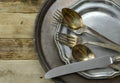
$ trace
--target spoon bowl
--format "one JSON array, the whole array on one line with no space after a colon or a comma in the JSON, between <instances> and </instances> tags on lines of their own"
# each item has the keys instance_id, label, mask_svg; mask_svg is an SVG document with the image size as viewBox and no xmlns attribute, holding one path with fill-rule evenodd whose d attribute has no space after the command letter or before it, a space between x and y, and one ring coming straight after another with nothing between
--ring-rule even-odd
<instances>
[{"instance_id":1,"label":"spoon bowl","mask_svg":"<svg viewBox=\"0 0 120 83\"><path fill-rule=\"evenodd\" d=\"M85 27L84 26L82 21L82 17L77 13L75 13L75 11L67 8L63 8L62 10L62 14L65 19L64 18L64 22L69 26L70 29L78 30L77 29Z\"/></svg>"},{"instance_id":2,"label":"spoon bowl","mask_svg":"<svg viewBox=\"0 0 120 83\"><path fill-rule=\"evenodd\" d=\"M63 22L67 25L69 29L79 35L81 35L83 33L87 33L95 37L105 43L111 44L115 46L116 48L120 48L120 45L111 40L107 38L101 34L97 32L89 27L83 24L82 18L81 15L78 15L80 14L75 11L71 9L67 8L63 8L62 10Z\"/></svg>"},{"instance_id":3,"label":"spoon bowl","mask_svg":"<svg viewBox=\"0 0 120 83\"><path fill-rule=\"evenodd\" d=\"M77 44L79 45L75 45L72 49L72 54L73 58L77 61L85 61L90 59L94 59L95 57L94 53L87 47L85 45Z\"/></svg>"}]
</instances>

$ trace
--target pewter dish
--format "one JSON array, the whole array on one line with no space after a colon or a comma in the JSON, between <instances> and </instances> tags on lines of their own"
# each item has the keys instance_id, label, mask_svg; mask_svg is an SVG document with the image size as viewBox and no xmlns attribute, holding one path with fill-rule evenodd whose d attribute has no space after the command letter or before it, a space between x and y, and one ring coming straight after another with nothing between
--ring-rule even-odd
<instances>
[{"instance_id":1,"label":"pewter dish","mask_svg":"<svg viewBox=\"0 0 120 83\"><path fill-rule=\"evenodd\" d=\"M54 19L53 17L55 13L56 10L60 10L65 7L69 7L72 8L76 5L73 5L74 2L75 4L82 0L52 0L45 0L45 1L44 5L40 8L39 12L36 18L35 26L34 37L36 51L41 64L43 68L46 72L53 68L63 65L65 65L65 64L61 59L59 56L62 52L64 53L64 51L59 50L62 51L59 53L54 42L54 38L52 37L56 34L54 34L58 28L56 30L56 25L54 28L53 23ZM98 83L96 82L103 83L107 83L111 82L114 83L118 83L120 80L120 76L115 77L110 79L96 80L90 80L86 79L86 76L85 78L77 73L73 73L73 74L66 75L56 78L54 78L55 83ZM120 4L120 0L113 0L117 2L117 4ZM90 1L96 1L94 0L87 0ZM68 57L67 59L69 60ZM59 26L58 24L57 26Z\"/></svg>"},{"instance_id":2,"label":"pewter dish","mask_svg":"<svg viewBox=\"0 0 120 83\"><path fill-rule=\"evenodd\" d=\"M120 44L120 9L119 5L114 2L110 0L80 0L82 1L78 1L73 5L68 8L70 8L74 9L76 11L82 16L83 22L86 25L97 31L118 44ZM62 44L57 41L56 40L56 34L57 32L64 33L72 35L77 35L70 31L66 28L60 24L58 23L56 26L56 30L54 36L54 40L58 50L59 54L60 57L63 62L65 62L65 64L69 64L73 62L74 62L74 60L71 54L71 49L68 47ZM91 79L102 79L111 78L119 75L120 73L120 72L113 69L109 67L106 67L108 68L90 70L82 72L78 72L78 74L79 74L86 78ZM93 51L96 56L97 59L97 57L106 56L115 56L120 54L114 51L102 48L97 46L87 45L86 46L88 47ZM80 36L84 37L82 38L89 41L90 40L102 42L93 37L88 35L89 34L84 34Z\"/></svg>"}]
</instances>

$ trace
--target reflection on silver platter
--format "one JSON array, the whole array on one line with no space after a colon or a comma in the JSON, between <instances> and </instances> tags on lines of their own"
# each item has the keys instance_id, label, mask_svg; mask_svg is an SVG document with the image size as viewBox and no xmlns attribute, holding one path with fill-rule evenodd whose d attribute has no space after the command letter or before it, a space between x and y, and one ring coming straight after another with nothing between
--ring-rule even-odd
<instances>
[{"instance_id":1,"label":"reflection on silver platter","mask_svg":"<svg viewBox=\"0 0 120 83\"><path fill-rule=\"evenodd\" d=\"M76 2L76 3L69 7L70 8L71 8L78 12L82 17L84 24L90 27L98 32L102 34L113 41L119 44L120 44L120 6L111 0L80 0ZM72 35L76 35L60 24L58 23L56 26L56 31L54 35L54 40L58 50L59 54L60 57L63 62L65 62L65 64L69 64L73 62L74 62L74 60L71 54L71 49L68 47L62 44L57 41L56 40L56 34L57 32L64 33ZM78 72L78 74L79 74L86 78L91 79L100 79L111 78L120 75L120 72L109 67L102 69L87 70L89 71ZM97 59L97 57L106 56L113 56L118 55L120 54L114 51L110 50L95 46L89 45L85 45L87 46L93 51L96 56ZM101 41L99 40L95 40L97 39L93 37L86 34L84 34L80 36L84 38L83 39L88 40ZM117 65L119 65L118 63Z\"/></svg>"}]
</instances>

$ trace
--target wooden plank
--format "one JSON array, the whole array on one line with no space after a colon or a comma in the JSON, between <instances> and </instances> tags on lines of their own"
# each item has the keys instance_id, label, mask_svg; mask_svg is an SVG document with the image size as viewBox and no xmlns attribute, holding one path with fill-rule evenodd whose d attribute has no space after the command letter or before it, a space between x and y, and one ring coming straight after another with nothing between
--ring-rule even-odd
<instances>
[{"instance_id":1,"label":"wooden plank","mask_svg":"<svg viewBox=\"0 0 120 83\"><path fill-rule=\"evenodd\" d=\"M48 80L44 79L44 75L45 73L40 65L39 61L37 60L0 60L0 83L55 83L51 80Z\"/></svg>"},{"instance_id":2,"label":"wooden plank","mask_svg":"<svg viewBox=\"0 0 120 83\"><path fill-rule=\"evenodd\" d=\"M0 25L33 25L34 22L36 17L37 13L0 13L0 17L1 21L0 19Z\"/></svg>"},{"instance_id":3,"label":"wooden plank","mask_svg":"<svg viewBox=\"0 0 120 83\"><path fill-rule=\"evenodd\" d=\"M33 39L0 39L0 59L3 60L25 60L23 59L28 60L34 60L38 58L36 54L34 46L34 42Z\"/></svg>"},{"instance_id":4,"label":"wooden plank","mask_svg":"<svg viewBox=\"0 0 120 83\"><path fill-rule=\"evenodd\" d=\"M30 14L18 13L1 13L0 16L0 20L1 18L0 23L0 38L33 38L34 31L34 27L36 16L38 14L34 13Z\"/></svg>"},{"instance_id":5,"label":"wooden plank","mask_svg":"<svg viewBox=\"0 0 120 83\"><path fill-rule=\"evenodd\" d=\"M28 26L19 25L21 26L17 25L0 25L0 38L33 38L34 32L34 26L32 25L33 26L26 25Z\"/></svg>"},{"instance_id":6,"label":"wooden plank","mask_svg":"<svg viewBox=\"0 0 120 83\"><path fill-rule=\"evenodd\" d=\"M43 0L7 0L3 1L5 0L0 0L0 12L22 12L23 13L24 12L25 13L29 12L33 13L34 12L38 12L38 11L41 6L41 4L45 1Z\"/></svg>"}]
</instances>

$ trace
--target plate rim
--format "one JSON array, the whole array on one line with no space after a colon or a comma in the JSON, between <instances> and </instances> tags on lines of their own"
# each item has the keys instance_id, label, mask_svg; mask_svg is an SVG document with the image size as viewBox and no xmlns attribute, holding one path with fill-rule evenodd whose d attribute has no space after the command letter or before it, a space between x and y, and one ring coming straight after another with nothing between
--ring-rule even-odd
<instances>
[{"instance_id":1,"label":"plate rim","mask_svg":"<svg viewBox=\"0 0 120 83\"><path fill-rule=\"evenodd\" d=\"M99 77L93 78L93 77L88 76L86 74L84 74L84 72L80 74L82 75L83 77L86 77L87 79L109 79L109 78L112 78L117 76L120 75L120 72L117 72L118 71L114 72L114 74L113 75L111 74L111 76L102 76L99 78ZM97 0L102 2L108 2L111 3L117 6L120 7L120 6L114 1L113 0L110 0L110 1L105 1L105 0ZM83 3L83 2L88 1L88 2L92 2L92 1L88 1L88 0L82 0L82 1L79 1L79 3ZM59 32L60 27L56 26L58 29L56 33ZM62 26L58 23L58 25ZM58 50L62 50L57 48ZM72 9L74 9L74 7ZM57 45L57 42L56 45ZM66 63L69 64L69 63ZM97 2L97 1L96 1ZM70 7L71 8L71 7ZM60 46L60 45L59 45ZM62 46L62 45L61 46ZM63 61L64 62L64 61ZM67 61L66 62L67 62Z\"/></svg>"},{"instance_id":2,"label":"plate rim","mask_svg":"<svg viewBox=\"0 0 120 83\"><path fill-rule=\"evenodd\" d=\"M49 9L50 7L56 0L45 0L41 8L40 9L36 18L35 24L34 35L34 40L33 38L34 42L35 46L34 44L35 48L35 52L36 51L39 58L39 60L42 66L46 73L50 68L50 67L47 63L43 55L44 55L43 50L41 46L42 46L41 43L41 31L40 33L42 26L45 15ZM62 83L59 81L63 81L61 79L57 82L55 83ZM53 78L56 80L57 79L58 81L58 78Z\"/></svg>"},{"instance_id":3,"label":"plate rim","mask_svg":"<svg viewBox=\"0 0 120 83\"><path fill-rule=\"evenodd\" d=\"M44 19L47 12L51 6L56 0L45 0L43 4L41 6L35 20L34 31L34 38L33 38L35 50L37 54L38 58L39 56L39 61L41 65L45 72L46 72L51 69L50 68L50 67L45 59L46 58L42 55L44 55L41 43L40 39L41 41L41 30L43 22ZM62 79L58 78L56 78L52 79L56 82L54 83L63 83Z\"/></svg>"}]
</instances>

